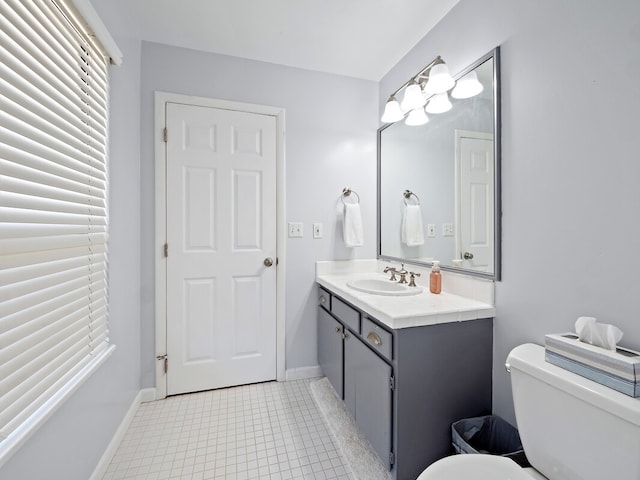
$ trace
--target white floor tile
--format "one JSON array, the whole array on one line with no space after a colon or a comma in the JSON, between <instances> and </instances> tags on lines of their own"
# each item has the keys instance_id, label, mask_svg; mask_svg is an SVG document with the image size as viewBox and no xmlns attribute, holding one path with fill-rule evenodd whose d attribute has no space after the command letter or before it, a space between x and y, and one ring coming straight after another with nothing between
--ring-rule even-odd
<instances>
[{"instance_id":1,"label":"white floor tile","mask_svg":"<svg viewBox=\"0 0 640 480\"><path fill-rule=\"evenodd\" d=\"M271 382L171 397L164 400L142 404L104 475L103 480L175 480L179 479L200 480L212 479L241 480L261 479L272 480L354 480L352 474L311 396L308 379L281 383Z\"/></svg>"}]
</instances>

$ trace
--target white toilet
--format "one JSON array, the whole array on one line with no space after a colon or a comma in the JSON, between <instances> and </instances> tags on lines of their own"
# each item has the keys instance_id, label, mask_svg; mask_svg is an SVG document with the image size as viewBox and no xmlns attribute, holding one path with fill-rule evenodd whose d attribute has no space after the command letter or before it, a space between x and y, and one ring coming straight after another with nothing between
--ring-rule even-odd
<instances>
[{"instance_id":1,"label":"white toilet","mask_svg":"<svg viewBox=\"0 0 640 480\"><path fill-rule=\"evenodd\" d=\"M421 473L417 480L604 480L640 480L640 399L631 397L545 362L543 346L525 344L514 348L508 356L506 365L511 374L512 389L517 425L526 456L534 468L521 468L511 460L498 456L478 454L450 456L436 462Z\"/></svg>"}]
</instances>

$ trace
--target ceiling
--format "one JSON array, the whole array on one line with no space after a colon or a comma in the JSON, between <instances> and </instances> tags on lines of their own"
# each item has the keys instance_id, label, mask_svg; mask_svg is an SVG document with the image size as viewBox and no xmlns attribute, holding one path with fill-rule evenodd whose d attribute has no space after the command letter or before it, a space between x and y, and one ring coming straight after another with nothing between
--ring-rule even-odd
<instances>
[{"instance_id":1,"label":"ceiling","mask_svg":"<svg viewBox=\"0 0 640 480\"><path fill-rule=\"evenodd\" d=\"M306 69L378 81L460 0L93 0L93 4L108 2L122 12L121 21L138 33L144 40Z\"/></svg>"}]
</instances>

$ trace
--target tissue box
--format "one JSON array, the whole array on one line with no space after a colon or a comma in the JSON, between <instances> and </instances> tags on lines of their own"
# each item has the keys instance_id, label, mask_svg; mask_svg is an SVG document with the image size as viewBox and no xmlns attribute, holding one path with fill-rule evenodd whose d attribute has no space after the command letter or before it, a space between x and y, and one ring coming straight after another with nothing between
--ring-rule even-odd
<instances>
[{"instance_id":1,"label":"tissue box","mask_svg":"<svg viewBox=\"0 0 640 480\"><path fill-rule=\"evenodd\" d=\"M545 336L545 357L546 361L577 374L633 397L640 397L640 352L622 348L618 348L614 351L591 345L578 340L578 336L572 333L550 334Z\"/></svg>"}]
</instances>

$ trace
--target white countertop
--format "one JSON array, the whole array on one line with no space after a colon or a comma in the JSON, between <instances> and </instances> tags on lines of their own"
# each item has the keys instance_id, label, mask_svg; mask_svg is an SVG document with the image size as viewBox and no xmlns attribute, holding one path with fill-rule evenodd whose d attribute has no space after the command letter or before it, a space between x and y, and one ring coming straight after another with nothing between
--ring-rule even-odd
<instances>
[{"instance_id":1,"label":"white countertop","mask_svg":"<svg viewBox=\"0 0 640 480\"><path fill-rule=\"evenodd\" d=\"M359 278L376 278L387 279L389 275L369 271L365 272L330 272L325 273L317 272L316 279L317 283L344 299L392 329L396 329L495 317L495 308L491 304L443 291L439 294L431 294L428 289L421 286L415 287L420 289L421 293L409 296L392 296L371 294L355 290L347 286L347 282Z\"/></svg>"}]
</instances>

